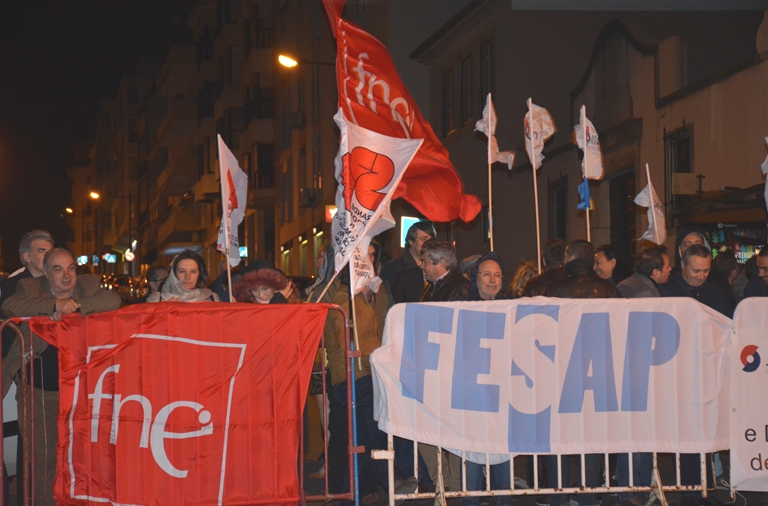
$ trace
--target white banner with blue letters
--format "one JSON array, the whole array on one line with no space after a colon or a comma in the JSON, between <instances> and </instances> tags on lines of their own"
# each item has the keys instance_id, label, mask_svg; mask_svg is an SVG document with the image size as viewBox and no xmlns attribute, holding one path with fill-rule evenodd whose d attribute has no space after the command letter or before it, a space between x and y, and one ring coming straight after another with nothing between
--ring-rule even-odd
<instances>
[{"instance_id":1,"label":"white banner with blue letters","mask_svg":"<svg viewBox=\"0 0 768 506\"><path fill-rule=\"evenodd\" d=\"M691 453L716 451L727 448L729 435L727 352L732 320L689 298L621 299L556 299L541 297L503 301L407 304L394 305L387 317L382 346L371 355L375 393L375 417L383 431L416 441L460 450L494 453L686 452Z\"/></svg>"}]
</instances>

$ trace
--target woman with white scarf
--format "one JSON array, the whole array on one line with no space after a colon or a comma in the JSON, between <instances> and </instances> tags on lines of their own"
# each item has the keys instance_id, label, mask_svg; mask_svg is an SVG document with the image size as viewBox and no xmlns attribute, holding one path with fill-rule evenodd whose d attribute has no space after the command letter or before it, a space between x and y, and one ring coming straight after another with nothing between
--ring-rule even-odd
<instances>
[{"instance_id":1,"label":"woman with white scarf","mask_svg":"<svg viewBox=\"0 0 768 506\"><path fill-rule=\"evenodd\" d=\"M208 301L219 302L218 296L206 287L208 279L208 270L202 257L192 250L187 249L175 257L172 264L169 276L164 283L159 293L152 294L147 298L147 302L203 302Z\"/></svg>"}]
</instances>

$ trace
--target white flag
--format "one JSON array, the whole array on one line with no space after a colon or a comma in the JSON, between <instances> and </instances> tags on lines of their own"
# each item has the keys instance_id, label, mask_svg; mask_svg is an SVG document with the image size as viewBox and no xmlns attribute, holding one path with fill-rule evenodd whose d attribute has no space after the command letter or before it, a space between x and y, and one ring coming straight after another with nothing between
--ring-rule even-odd
<instances>
[{"instance_id":1,"label":"white flag","mask_svg":"<svg viewBox=\"0 0 768 506\"><path fill-rule=\"evenodd\" d=\"M334 118L341 132L340 146L335 162L335 177L339 184L336 195L337 210L332 223L332 241L335 253L335 271L339 271L355 256L355 261L350 278L355 280L355 294L370 281L373 270L368 259L367 248L371 238L396 225L390 211L390 202L404 172L422 144L423 139L404 139L385 136L348 122L340 108Z\"/></svg>"},{"instance_id":2,"label":"white flag","mask_svg":"<svg viewBox=\"0 0 768 506\"><path fill-rule=\"evenodd\" d=\"M237 228L243 219L247 202L248 179L246 174L241 170L235 157L226 145L220 135L218 135L218 145L222 203L223 211L221 224L217 242L217 250L228 254L228 258L231 266L236 267L240 262L238 234Z\"/></svg>"},{"instance_id":3,"label":"white flag","mask_svg":"<svg viewBox=\"0 0 768 506\"><path fill-rule=\"evenodd\" d=\"M490 92L487 97L487 102L484 109L482 119L478 120L476 124L475 131L480 131L486 134L489 140L488 160L488 164L499 162L506 162L510 171L514 163L515 155L514 151L506 151L500 152L495 134L497 119Z\"/></svg>"},{"instance_id":4,"label":"white flag","mask_svg":"<svg viewBox=\"0 0 768 506\"><path fill-rule=\"evenodd\" d=\"M527 101L529 112L526 114L524 122L525 146L528 157L535 170L539 168L544 158L542 154L545 141L549 139L556 131L555 124L551 116L546 109L533 104L530 98Z\"/></svg>"},{"instance_id":5,"label":"white flag","mask_svg":"<svg viewBox=\"0 0 768 506\"><path fill-rule=\"evenodd\" d=\"M604 171L603 164L603 159L599 143L599 137L591 121L586 117L585 108L583 104L580 110L580 123L574 126L575 134L579 148L584 151L584 157L582 163L582 173L585 178L590 179L599 180L603 178Z\"/></svg>"},{"instance_id":6,"label":"white flag","mask_svg":"<svg viewBox=\"0 0 768 506\"><path fill-rule=\"evenodd\" d=\"M635 197L634 202L639 206L648 208L647 215L649 226L648 230L642 235L640 239L645 239L658 245L662 245L666 238L666 224L663 206L654 189L651 182L648 165L646 163L646 170L648 181L647 186Z\"/></svg>"},{"instance_id":7,"label":"white flag","mask_svg":"<svg viewBox=\"0 0 768 506\"><path fill-rule=\"evenodd\" d=\"M764 193L766 204L767 211L768 209L768 156L761 165L762 173L767 176ZM768 136L765 139L767 146L768 144Z\"/></svg>"}]
</instances>

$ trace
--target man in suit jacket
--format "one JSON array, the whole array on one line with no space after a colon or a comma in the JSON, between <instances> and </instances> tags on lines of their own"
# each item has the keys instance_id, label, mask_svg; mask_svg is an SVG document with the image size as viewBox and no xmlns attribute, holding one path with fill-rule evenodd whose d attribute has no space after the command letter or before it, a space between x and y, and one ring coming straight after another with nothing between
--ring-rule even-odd
<instances>
[{"instance_id":1,"label":"man in suit jacket","mask_svg":"<svg viewBox=\"0 0 768 506\"><path fill-rule=\"evenodd\" d=\"M29 317L36 316L46 316L59 322L64 316L78 311L84 316L96 313L118 309L121 304L121 298L117 293L100 288L100 282L97 276L89 275L77 276L76 264L72 253L65 249L56 248L46 252L43 261L43 277L21 279L14 295L5 300L2 307L3 316ZM37 505L54 505L53 485L56 468L58 405L58 354L56 348L36 336L32 336L34 347L34 374L32 380L32 395L34 403L35 471L34 491ZM3 360L3 394L10 388L10 382L21 367L20 344L17 339L12 344L8 354ZM24 391L30 390L21 385L22 395L18 395L22 439L27 436L27 424L22 407ZM25 322L21 327L27 343L30 336L30 328ZM24 479L19 475L19 484Z\"/></svg>"}]
</instances>

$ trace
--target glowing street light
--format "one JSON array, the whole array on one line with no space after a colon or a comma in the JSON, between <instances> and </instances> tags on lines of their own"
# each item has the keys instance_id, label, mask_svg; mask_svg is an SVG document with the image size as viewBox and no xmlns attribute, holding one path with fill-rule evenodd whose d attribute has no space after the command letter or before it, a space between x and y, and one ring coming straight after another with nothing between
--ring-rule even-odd
<instances>
[{"instance_id":1,"label":"glowing street light","mask_svg":"<svg viewBox=\"0 0 768 506\"><path fill-rule=\"evenodd\" d=\"M91 191L89 195L92 199L96 200L100 198L100 194L94 191Z\"/></svg>"},{"instance_id":2,"label":"glowing street light","mask_svg":"<svg viewBox=\"0 0 768 506\"><path fill-rule=\"evenodd\" d=\"M309 61L299 56L285 54L283 53L278 55L278 62L283 66L287 68L293 68L298 66L299 64L304 65L325 66L329 66L334 67L336 63L329 62Z\"/></svg>"},{"instance_id":3,"label":"glowing street light","mask_svg":"<svg viewBox=\"0 0 768 506\"><path fill-rule=\"evenodd\" d=\"M290 68L296 67L298 65L298 61L295 59L289 56L284 54L280 54L278 57L278 62L285 67Z\"/></svg>"},{"instance_id":4,"label":"glowing street light","mask_svg":"<svg viewBox=\"0 0 768 506\"><path fill-rule=\"evenodd\" d=\"M74 210L70 207L66 207L68 208L65 208L66 213L71 214L75 213L74 212Z\"/></svg>"}]
</instances>

